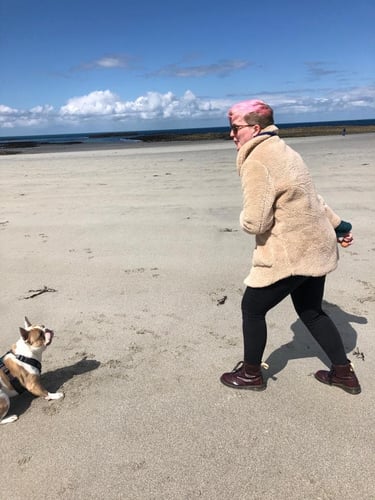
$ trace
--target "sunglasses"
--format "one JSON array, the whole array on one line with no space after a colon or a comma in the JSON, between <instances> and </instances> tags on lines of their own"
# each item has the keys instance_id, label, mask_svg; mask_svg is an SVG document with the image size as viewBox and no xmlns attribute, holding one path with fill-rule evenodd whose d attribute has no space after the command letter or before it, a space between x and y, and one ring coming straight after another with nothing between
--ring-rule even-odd
<instances>
[{"instance_id":1,"label":"sunglasses","mask_svg":"<svg viewBox=\"0 0 375 500\"><path fill-rule=\"evenodd\" d=\"M235 134L241 129L243 128L250 127L254 126L256 124L252 125L248 125L250 124L244 125L242 125L230 124L230 128L233 132Z\"/></svg>"}]
</instances>

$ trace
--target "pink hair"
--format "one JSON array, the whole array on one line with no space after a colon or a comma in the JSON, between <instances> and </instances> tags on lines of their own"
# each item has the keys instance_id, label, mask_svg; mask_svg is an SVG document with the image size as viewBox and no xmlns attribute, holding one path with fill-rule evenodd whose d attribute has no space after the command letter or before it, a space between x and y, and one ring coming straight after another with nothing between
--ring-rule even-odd
<instances>
[{"instance_id":1,"label":"pink hair","mask_svg":"<svg viewBox=\"0 0 375 500\"><path fill-rule=\"evenodd\" d=\"M250 114L254 114L263 119L268 124L273 124L273 112L271 107L267 104L260 100L254 99L239 102L235 104L229 109L228 114L229 118L234 119L242 119L246 121L246 116Z\"/></svg>"}]
</instances>

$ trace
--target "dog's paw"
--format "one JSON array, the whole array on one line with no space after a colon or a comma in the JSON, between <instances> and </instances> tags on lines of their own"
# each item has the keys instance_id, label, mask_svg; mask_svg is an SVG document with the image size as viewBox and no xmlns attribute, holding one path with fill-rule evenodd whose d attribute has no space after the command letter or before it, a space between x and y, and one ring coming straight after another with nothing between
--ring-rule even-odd
<instances>
[{"instance_id":1,"label":"dog's paw","mask_svg":"<svg viewBox=\"0 0 375 500\"><path fill-rule=\"evenodd\" d=\"M48 393L48 395L44 398L47 400L57 400L63 398L64 398L64 393L60 392L56 392L58 393Z\"/></svg>"},{"instance_id":2,"label":"dog's paw","mask_svg":"<svg viewBox=\"0 0 375 500\"><path fill-rule=\"evenodd\" d=\"M16 415L12 415L10 416L9 416L5 418L0 421L0 424L5 424L13 422L17 420L18 420L18 416Z\"/></svg>"}]
</instances>

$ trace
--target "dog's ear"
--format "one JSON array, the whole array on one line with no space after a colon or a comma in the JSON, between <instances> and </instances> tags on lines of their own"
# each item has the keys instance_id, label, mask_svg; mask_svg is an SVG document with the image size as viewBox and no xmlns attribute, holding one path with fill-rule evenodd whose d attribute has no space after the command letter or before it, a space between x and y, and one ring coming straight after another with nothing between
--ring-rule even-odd
<instances>
[{"instance_id":1,"label":"dog's ear","mask_svg":"<svg viewBox=\"0 0 375 500\"><path fill-rule=\"evenodd\" d=\"M21 336L26 343L28 340L29 332L23 328L21 326L19 329Z\"/></svg>"},{"instance_id":2,"label":"dog's ear","mask_svg":"<svg viewBox=\"0 0 375 500\"><path fill-rule=\"evenodd\" d=\"M33 325L31 323L26 316L24 318L25 329L29 328L29 327Z\"/></svg>"}]
</instances>

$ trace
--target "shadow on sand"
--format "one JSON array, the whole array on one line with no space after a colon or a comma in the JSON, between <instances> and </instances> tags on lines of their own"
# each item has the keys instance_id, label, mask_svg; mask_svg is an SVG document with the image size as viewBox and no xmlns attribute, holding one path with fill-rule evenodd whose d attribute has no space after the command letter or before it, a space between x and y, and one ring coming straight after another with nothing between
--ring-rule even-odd
<instances>
[{"instance_id":1,"label":"shadow on sand","mask_svg":"<svg viewBox=\"0 0 375 500\"><path fill-rule=\"evenodd\" d=\"M71 365L47 372L41 375L41 380L44 387L50 392L57 392L66 382L75 377L97 369L100 365L100 362L96 360L91 360L86 358L86 357ZM29 407L35 397L30 392L26 392L21 395L11 399L11 407L8 414L16 413L19 416L23 414Z\"/></svg>"},{"instance_id":2,"label":"shadow on sand","mask_svg":"<svg viewBox=\"0 0 375 500\"><path fill-rule=\"evenodd\" d=\"M330 368L331 364L328 358L300 320L292 324L291 328L294 333L294 337L292 341L285 344L273 351L266 360L269 368L264 374L267 379L270 378L276 380L276 374L283 370L287 365L289 360L307 357L317 357ZM349 354L357 347L357 333L350 323L367 324L367 319L362 316L357 316L346 312L336 305L323 301L323 308L333 321L340 332L346 352Z\"/></svg>"}]
</instances>

